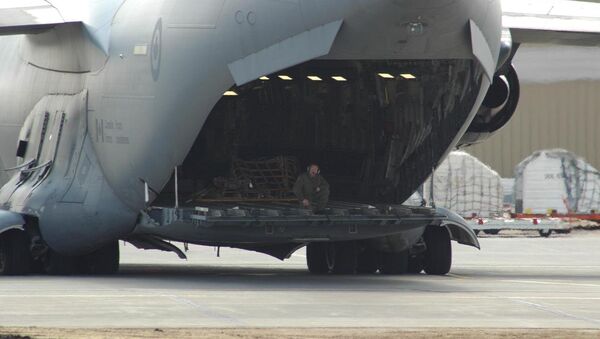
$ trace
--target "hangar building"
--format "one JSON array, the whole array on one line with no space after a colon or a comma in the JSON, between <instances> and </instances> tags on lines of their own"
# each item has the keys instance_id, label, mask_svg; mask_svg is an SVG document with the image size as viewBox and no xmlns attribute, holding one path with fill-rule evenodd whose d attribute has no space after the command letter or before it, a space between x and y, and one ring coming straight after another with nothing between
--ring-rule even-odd
<instances>
[{"instance_id":1,"label":"hangar building","mask_svg":"<svg viewBox=\"0 0 600 339\"><path fill-rule=\"evenodd\" d=\"M464 149L497 171L503 177L514 177L514 167L537 150L560 148L568 150L584 158L594 167L600 168L600 82L600 48L533 46L523 46L516 55L514 63L521 80L521 99L519 107L511 121L495 135L481 144Z\"/></svg>"}]
</instances>

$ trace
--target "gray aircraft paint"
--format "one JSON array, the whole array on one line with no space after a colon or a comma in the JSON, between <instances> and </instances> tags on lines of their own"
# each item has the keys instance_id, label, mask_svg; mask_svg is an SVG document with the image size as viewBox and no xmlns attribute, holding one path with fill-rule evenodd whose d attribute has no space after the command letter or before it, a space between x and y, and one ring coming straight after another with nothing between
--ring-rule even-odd
<instances>
[{"instance_id":1,"label":"gray aircraft paint","mask_svg":"<svg viewBox=\"0 0 600 339\"><path fill-rule=\"evenodd\" d=\"M0 182L4 183L8 181L8 176L7 172L3 171L1 171L0 174ZM5 166L1 159L0 158L0 169L5 169L9 167Z\"/></svg>"},{"instance_id":2,"label":"gray aircraft paint","mask_svg":"<svg viewBox=\"0 0 600 339\"><path fill-rule=\"evenodd\" d=\"M76 41L85 37L74 28L51 31L36 37L15 36L1 37L0 99L3 103L0 109L0 157L6 166L16 165L14 153L18 132L35 104L51 93L70 95L87 92L87 134L83 135L83 151L94 171L93 179L76 189L87 191L83 199L80 191L71 194L80 197L82 208L60 209L61 200L50 193L35 192L47 198L28 205L25 212L40 216L40 225L50 245L63 252L88 251L110 238L125 235L133 227L138 211L144 207L144 181L156 189L161 189L169 179L174 167L183 161L214 105L234 83L229 65L304 32L341 20L342 26L325 59L337 60L368 59L474 59L469 27L471 19L481 31L492 58L497 61L500 42L501 14L499 1L454 1L328 0L324 1L218 0L205 1L129 0L124 2L112 1L98 13L95 9L82 13L84 22L93 22L92 43L80 42L75 48L79 50L77 57L64 58L64 47L56 51L43 43L59 40ZM423 23L424 32L411 32L409 26L416 22ZM29 59L36 59L36 52L46 57L34 60L42 69L28 65ZM56 1L58 8L65 8L67 1ZM487 89L486 82L481 90L480 103ZM77 72L82 74L50 71L44 69ZM114 11L109 27L104 24ZM77 20L77 13L72 13L68 19ZM81 4L99 5L99 0Z\"/></svg>"},{"instance_id":3,"label":"gray aircraft paint","mask_svg":"<svg viewBox=\"0 0 600 339\"><path fill-rule=\"evenodd\" d=\"M62 18L66 21L82 21L93 43L108 54L112 21L118 9L127 0L48 0L47 2L59 11Z\"/></svg>"}]
</instances>

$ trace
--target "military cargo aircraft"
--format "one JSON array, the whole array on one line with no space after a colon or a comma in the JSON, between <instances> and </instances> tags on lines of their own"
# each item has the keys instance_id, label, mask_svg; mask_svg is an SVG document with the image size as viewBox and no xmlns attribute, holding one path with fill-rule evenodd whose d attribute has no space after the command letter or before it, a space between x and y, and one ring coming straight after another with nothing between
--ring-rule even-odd
<instances>
[{"instance_id":1,"label":"military cargo aircraft","mask_svg":"<svg viewBox=\"0 0 600 339\"><path fill-rule=\"evenodd\" d=\"M15 275L35 272L109 274L119 270L119 239L143 248L171 251L186 257L171 241L248 249L284 259L300 247L307 246L307 263L311 273L386 273L421 272L445 275L451 268L451 240L479 248L477 237L458 215L443 209L401 206L453 148L482 141L509 121L519 100L519 81L511 62L519 43L537 41L595 45L598 26L586 4L570 2L511 4L504 18L499 0L0 0L0 178L0 274ZM229 171L233 158L252 159L289 155L303 164L318 161L331 185L333 202L320 214L275 200L179 203L179 182L205 183Z\"/></svg>"}]
</instances>

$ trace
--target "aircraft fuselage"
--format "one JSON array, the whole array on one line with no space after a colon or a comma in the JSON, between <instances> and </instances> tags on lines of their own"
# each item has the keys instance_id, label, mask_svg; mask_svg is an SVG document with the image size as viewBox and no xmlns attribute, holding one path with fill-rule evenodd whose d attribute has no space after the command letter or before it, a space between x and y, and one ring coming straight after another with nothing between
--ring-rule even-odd
<instances>
[{"instance_id":1,"label":"aircraft fuselage","mask_svg":"<svg viewBox=\"0 0 600 339\"><path fill-rule=\"evenodd\" d=\"M431 105L454 107L445 113L459 114L454 117L443 114L430 119L441 121L438 128L448 131L444 139L425 141L434 129L421 133L421 142L403 157L406 167L399 172L429 171L455 146L479 107L490 83L489 75L495 71L500 46L501 14L499 1L482 0L478 1L307 0L297 1L248 0L172 1L126 0L121 4L111 23L108 55L104 56L92 46L86 47L88 64L82 63L81 58L45 51L46 59L39 61L34 49L45 49L44 42L57 38L53 30L36 36L0 37L0 164L7 168L22 164L29 159L14 157L20 131L36 105L47 95L69 95L85 102L80 133L73 133L71 143L60 141L55 148L73 145L64 158L56 157L51 173L33 172L43 178L25 188L14 177L0 193L4 209L37 217L42 236L49 246L63 253L88 252L108 241L125 236L133 229L140 210L146 205L144 183L158 191L166 185L176 166L182 164L209 116L226 91L235 85L236 74L231 65L294 37L303 38L302 33L341 23L329 52L320 58L324 62L438 60L450 61L442 71L449 73L454 72L462 61L464 74L447 77L463 89L452 101L469 103L463 106L441 101ZM419 174L412 177L397 175L393 185L404 186L403 180L420 181L407 186L419 185L427 176ZM427 150L437 144L426 162L410 157ZM14 172L0 174L0 186L6 184ZM65 103L47 104L57 111L63 109L69 99L61 98ZM326 44L325 38L317 34L312 37L314 44ZM423 107L424 115L434 108ZM292 55L291 51L281 51L283 55ZM282 71L274 68L268 75ZM487 59L478 50L483 48ZM36 131L35 122L30 129Z\"/></svg>"}]
</instances>

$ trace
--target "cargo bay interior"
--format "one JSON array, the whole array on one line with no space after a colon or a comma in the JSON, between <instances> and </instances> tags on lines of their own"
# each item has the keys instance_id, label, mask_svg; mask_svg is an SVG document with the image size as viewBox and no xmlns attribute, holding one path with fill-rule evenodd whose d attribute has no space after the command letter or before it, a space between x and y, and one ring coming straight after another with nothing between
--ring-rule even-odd
<instances>
[{"instance_id":1,"label":"cargo bay interior","mask_svg":"<svg viewBox=\"0 0 600 339\"><path fill-rule=\"evenodd\" d=\"M471 60L383 61L337 61L315 60L259 79L243 86L231 88L215 106L185 161L178 171L180 201L192 203L203 197L210 187L231 185L232 181L255 188L235 177L234 165L240 161L280 159L288 166L295 167L291 173L297 174L312 162L320 163L323 175L332 186L332 199L340 201L402 203L413 193L437 163L458 131L464 124L480 89L481 68ZM174 198L174 179L166 186L155 203L159 205L173 204Z\"/></svg>"}]
</instances>

